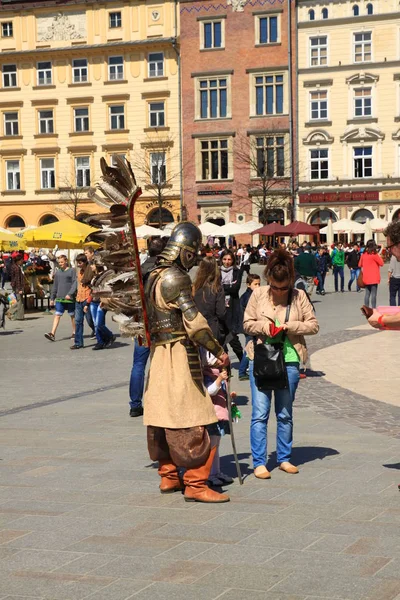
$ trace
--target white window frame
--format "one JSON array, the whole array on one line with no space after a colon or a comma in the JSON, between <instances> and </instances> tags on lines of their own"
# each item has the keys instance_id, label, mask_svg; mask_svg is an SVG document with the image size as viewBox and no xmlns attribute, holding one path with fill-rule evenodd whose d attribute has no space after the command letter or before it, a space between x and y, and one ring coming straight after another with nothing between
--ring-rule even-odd
<instances>
[{"instance_id":1,"label":"white window frame","mask_svg":"<svg viewBox=\"0 0 400 600\"><path fill-rule=\"evenodd\" d=\"M56 185L55 176L55 159L50 157L40 158L40 189L55 189ZM51 167L50 165L44 166L44 161L52 161L53 165ZM53 183L55 185L50 185Z\"/></svg>"},{"instance_id":2,"label":"white window frame","mask_svg":"<svg viewBox=\"0 0 400 600\"><path fill-rule=\"evenodd\" d=\"M202 78L197 79L197 99L198 105L197 118L202 120L219 119L229 118L231 116L230 111L230 77L225 75ZM212 104L211 100L213 92L216 92L217 98L217 112L216 116L212 116L211 109ZM207 107L206 116L202 116L202 102L203 94L206 94L207 102ZM226 99L225 114L221 111L222 105L221 98L224 91ZM216 85L212 84L216 81ZM220 82L226 82L224 84Z\"/></svg>"},{"instance_id":3,"label":"white window frame","mask_svg":"<svg viewBox=\"0 0 400 600\"><path fill-rule=\"evenodd\" d=\"M165 151L161 151L157 152L150 152L149 156L150 166L151 180L151 184L158 186L165 185L167 180L167 168L166 170L167 162L167 155ZM156 167L157 171L153 171Z\"/></svg>"},{"instance_id":4,"label":"white window frame","mask_svg":"<svg viewBox=\"0 0 400 600\"><path fill-rule=\"evenodd\" d=\"M231 178L231 170L230 147L229 139L225 138L219 138L216 135L215 138L198 139L200 160L199 163L199 168L200 180L205 181L225 181ZM217 161L217 177L212 177L213 153L218 152ZM207 154L209 176L204 178L203 157ZM222 177L223 161L223 157L222 153L226 153L226 164L227 168L226 173L226 177ZM207 147L203 146L207 143Z\"/></svg>"},{"instance_id":5,"label":"white window frame","mask_svg":"<svg viewBox=\"0 0 400 600\"><path fill-rule=\"evenodd\" d=\"M15 191L21 189L21 167L20 160L16 159L6 160L6 189L10 191ZM10 165L17 165L17 169L10 169Z\"/></svg>"},{"instance_id":6,"label":"white window frame","mask_svg":"<svg viewBox=\"0 0 400 600\"><path fill-rule=\"evenodd\" d=\"M316 68L323 66L325 67L328 66L328 35L320 35L310 36L308 40L309 46L309 66ZM318 44L313 46L312 41L315 40L319 40ZM316 56L313 56L313 50L317 50ZM325 43L321 42L325 38Z\"/></svg>"},{"instance_id":7,"label":"white window frame","mask_svg":"<svg viewBox=\"0 0 400 600\"><path fill-rule=\"evenodd\" d=\"M309 148L309 181L325 181L329 180L330 176L330 152L328 148L315 147L317 148ZM324 156L312 157L312 152L326 152L326 157ZM316 170L312 168L312 162L317 163L318 166ZM327 169L321 167L323 162L327 162ZM318 177L312 177L312 173L317 171ZM327 175L326 177L321 177L322 173L326 171Z\"/></svg>"},{"instance_id":8,"label":"white window frame","mask_svg":"<svg viewBox=\"0 0 400 600\"><path fill-rule=\"evenodd\" d=\"M353 33L353 63L357 64L368 63L372 62L373 58L372 49L372 31L357 31ZM369 40L362 39L357 41L355 36L360 36L364 36L368 35L370 36ZM367 59L365 58L368 53L370 57ZM359 61L357 58L359 55L361 58ZM368 50L369 45L369 52L365 50Z\"/></svg>"},{"instance_id":9,"label":"white window frame","mask_svg":"<svg viewBox=\"0 0 400 600\"><path fill-rule=\"evenodd\" d=\"M17 75L17 64L3 64L2 67L2 82L3 88L13 88L17 87L18 82ZM5 71L4 69L12 68L10 67L14 67L14 70Z\"/></svg>"},{"instance_id":10,"label":"white window frame","mask_svg":"<svg viewBox=\"0 0 400 600\"><path fill-rule=\"evenodd\" d=\"M274 115L284 115L287 111L287 90L286 85L287 77L285 72L270 72L262 73L263 72L254 74L252 79L254 99L254 116L260 117ZM257 112L257 90L262 88L263 92L263 111L260 113ZM267 101L268 93L271 88L273 88L273 104L271 112L267 112ZM282 110L277 112L278 88L282 88ZM262 78L263 82L257 82L257 78Z\"/></svg>"},{"instance_id":11,"label":"white window frame","mask_svg":"<svg viewBox=\"0 0 400 600\"><path fill-rule=\"evenodd\" d=\"M74 132L79 133L88 132L90 129L89 106L78 106L73 108ZM78 115L76 111L80 111L84 110L88 113L86 114ZM80 124L78 127L78 122Z\"/></svg>"},{"instance_id":12,"label":"white window frame","mask_svg":"<svg viewBox=\"0 0 400 600\"><path fill-rule=\"evenodd\" d=\"M355 87L353 90L353 118L357 119L360 118L372 118L373 114L373 91L372 87ZM362 94L357 97L357 92L362 92ZM359 109L362 114L356 114ZM370 93L364 96L364 92L368 92ZM368 100L370 101L368 108ZM358 102L359 106L356 106Z\"/></svg>"},{"instance_id":13,"label":"white window frame","mask_svg":"<svg viewBox=\"0 0 400 600\"><path fill-rule=\"evenodd\" d=\"M3 113L4 131L4 136L9 137L18 136L19 134L19 115L18 111L6 111ZM16 119L11 119L7 120L7 115L16 115ZM11 133L7 133L7 126L9 126Z\"/></svg>"},{"instance_id":14,"label":"white window frame","mask_svg":"<svg viewBox=\"0 0 400 600\"><path fill-rule=\"evenodd\" d=\"M156 101L148 102L149 116L149 127L156 128L165 127L166 123L166 118L165 101L161 100Z\"/></svg>"},{"instance_id":15,"label":"white window frame","mask_svg":"<svg viewBox=\"0 0 400 600\"><path fill-rule=\"evenodd\" d=\"M41 61L37 63L37 85L42 86L53 85L53 78L52 65L51 61ZM51 65L45 67L43 65Z\"/></svg>"},{"instance_id":16,"label":"white window frame","mask_svg":"<svg viewBox=\"0 0 400 600\"><path fill-rule=\"evenodd\" d=\"M280 15L279 13L273 14L255 15L255 35L256 45L268 46L268 45L281 43L281 22ZM270 21L271 18L276 18L277 22L277 39L272 41L270 39L271 26ZM267 22L267 41L261 41L261 20L266 18Z\"/></svg>"},{"instance_id":17,"label":"white window frame","mask_svg":"<svg viewBox=\"0 0 400 600\"><path fill-rule=\"evenodd\" d=\"M55 130L54 121L54 110L50 108L42 109L38 110L38 133L41 135L50 135L54 134ZM51 113L51 116L45 116L44 113Z\"/></svg>"},{"instance_id":18,"label":"white window frame","mask_svg":"<svg viewBox=\"0 0 400 600\"><path fill-rule=\"evenodd\" d=\"M373 145L369 146L353 146L352 151L352 169L353 179L360 179L369 178L367 179L373 178L374 174L374 149ZM371 148L371 155L360 156L356 157L355 153L357 149L367 150L365 149ZM356 173L357 169L356 168L356 160L360 160L362 165L362 175L357 176ZM369 176L365 174L366 169L370 169L371 173ZM366 166L366 160L371 162L370 166Z\"/></svg>"},{"instance_id":19,"label":"white window frame","mask_svg":"<svg viewBox=\"0 0 400 600\"><path fill-rule=\"evenodd\" d=\"M309 121L327 121L329 117L328 89L314 89L309 92ZM313 94L325 94L325 98L317 97L319 98L312 98ZM326 108L322 108L322 103L326 103ZM326 116L322 116L322 111L326 111ZM313 116L313 112L317 112L317 116ZM315 107L312 106L315 105Z\"/></svg>"},{"instance_id":20,"label":"white window frame","mask_svg":"<svg viewBox=\"0 0 400 600\"><path fill-rule=\"evenodd\" d=\"M77 188L83 188L90 187L91 183L90 160L90 156L79 156L75 158L75 184ZM82 185L79 184L82 183Z\"/></svg>"},{"instance_id":21,"label":"white window frame","mask_svg":"<svg viewBox=\"0 0 400 600\"><path fill-rule=\"evenodd\" d=\"M124 57L120 55L116 56L108 56L108 81L120 81L124 80ZM118 63L112 64L111 63L112 60L116 60L120 59Z\"/></svg>"},{"instance_id":22,"label":"white window frame","mask_svg":"<svg viewBox=\"0 0 400 600\"><path fill-rule=\"evenodd\" d=\"M215 19L211 18L200 22L200 48L203 50L219 50L225 48L225 19L215 18ZM216 47L215 43L215 31L214 24L220 24L221 32L221 45ZM205 29L206 25L211 25L211 36L212 42L211 46L206 46L206 40Z\"/></svg>"},{"instance_id":23,"label":"white window frame","mask_svg":"<svg viewBox=\"0 0 400 600\"><path fill-rule=\"evenodd\" d=\"M110 12L109 13L109 29L117 29L122 27L122 12L120 11L112 11ZM113 23L113 20L115 20L115 23Z\"/></svg>"},{"instance_id":24,"label":"white window frame","mask_svg":"<svg viewBox=\"0 0 400 600\"><path fill-rule=\"evenodd\" d=\"M82 58L73 59L72 64L72 84L87 83L89 80L89 76L88 59ZM79 61L85 61L87 65L75 65Z\"/></svg>"},{"instance_id":25,"label":"white window frame","mask_svg":"<svg viewBox=\"0 0 400 600\"><path fill-rule=\"evenodd\" d=\"M164 64L165 58L163 52L153 52L148 54L148 77L153 78L164 77ZM161 56L161 59L150 58L155 56Z\"/></svg>"},{"instance_id":26,"label":"white window frame","mask_svg":"<svg viewBox=\"0 0 400 600\"><path fill-rule=\"evenodd\" d=\"M13 21L3 21L1 24L1 37L4 38L10 38L14 37L13 34Z\"/></svg>"},{"instance_id":27,"label":"white window frame","mask_svg":"<svg viewBox=\"0 0 400 600\"><path fill-rule=\"evenodd\" d=\"M119 104L117 105L109 105L108 110L109 108L109 121L110 131L118 131L125 130L126 126L125 111L125 104ZM113 127L113 121L118 124L118 127ZM116 109L123 109L117 112ZM121 128L121 121L123 125ZM112 112L114 108L114 113Z\"/></svg>"}]
</instances>

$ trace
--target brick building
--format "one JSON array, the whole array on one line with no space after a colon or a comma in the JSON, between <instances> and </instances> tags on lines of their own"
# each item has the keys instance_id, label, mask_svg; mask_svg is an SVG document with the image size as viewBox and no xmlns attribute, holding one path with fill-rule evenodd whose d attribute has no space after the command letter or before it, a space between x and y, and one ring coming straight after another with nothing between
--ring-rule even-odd
<instances>
[{"instance_id":1,"label":"brick building","mask_svg":"<svg viewBox=\"0 0 400 600\"><path fill-rule=\"evenodd\" d=\"M291 218L296 166L294 135L296 125L290 121L290 105L295 106L295 87L293 81L294 50L295 27L292 27L292 44L289 43L288 30L290 3L286 0L229 0L221 3L210 0L180 1L180 19L183 153L183 199L190 219L200 223L209 220L222 224L232 221L241 222L260 219L268 222L278 220L286 223Z\"/></svg>"}]
</instances>

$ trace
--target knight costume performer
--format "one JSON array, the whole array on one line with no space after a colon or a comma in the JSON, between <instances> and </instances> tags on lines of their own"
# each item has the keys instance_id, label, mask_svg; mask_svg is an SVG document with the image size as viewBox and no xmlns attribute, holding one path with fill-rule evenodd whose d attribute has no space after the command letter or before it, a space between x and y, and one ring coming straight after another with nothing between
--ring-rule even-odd
<instances>
[{"instance_id":1,"label":"knight costume performer","mask_svg":"<svg viewBox=\"0 0 400 600\"><path fill-rule=\"evenodd\" d=\"M144 400L144 423L148 428L148 448L151 459L159 462L160 488L161 493L170 493L183 490L177 467L187 468L183 477L185 501L224 502L229 501L228 495L218 493L208 488L207 483L216 448L210 448L210 437L208 431L217 420L212 401L204 386L198 350L198 346L202 346L220 360L220 365L225 366L229 360L223 349L215 339L205 319L199 312L192 297L191 280L188 271L194 266L201 241L201 231L191 222L182 222L175 227L165 249L158 257L158 265L148 276L145 283L145 294L151 341L151 365Z\"/></svg>"}]
</instances>

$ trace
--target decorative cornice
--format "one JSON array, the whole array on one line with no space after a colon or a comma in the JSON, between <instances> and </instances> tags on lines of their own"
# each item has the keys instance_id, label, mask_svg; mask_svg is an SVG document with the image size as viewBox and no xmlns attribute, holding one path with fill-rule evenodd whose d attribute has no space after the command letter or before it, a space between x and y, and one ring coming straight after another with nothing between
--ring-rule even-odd
<instances>
[{"instance_id":1,"label":"decorative cornice","mask_svg":"<svg viewBox=\"0 0 400 600\"><path fill-rule=\"evenodd\" d=\"M366 73L362 71L347 78L346 79L346 83L349 84L362 84L366 81L375 83L380 80L379 79L379 75L377 75L370 73Z\"/></svg>"},{"instance_id":2,"label":"decorative cornice","mask_svg":"<svg viewBox=\"0 0 400 600\"><path fill-rule=\"evenodd\" d=\"M58 99L39 99L37 100L31 100L31 105L34 106L50 106L58 105Z\"/></svg>"},{"instance_id":3,"label":"decorative cornice","mask_svg":"<svg viewBox=\"0 0 400 600\"><path fill-rule=\"evenodd\" d=\"M22 107L24 103L23 101L15 100L16 101L12 101L0 102L0 108L7 108L18 107Z\"/></svg>"},{"instance_id":4,"label":"decorative cornice","mask_svg":"<svg viewBox=\"0 0 400 600\"><path fill-rule=\"evenodd\" d=\"M330 66L326 65L319 67L312 67L302 68L298 69L298 75L310 75L314 73L317 74L327 74L333 72L350 71L354 71L355 66L354 63L344 64L345 65L340 64L335 66ZM394 61L372 62L368 62L368 68L373 69L389 68L393 68L400 67L400 60L392 60Z\"/></svg>"},{"instance_id":5,"label":"decorative cornice","mask_svg":"<svg viewBox=\"0 0 400 600\"><path fill-rule=\"evenodd\" d=\"M108 95L102 96L102 101L105 102L121 101L130 99L130 94L115 94L111 95Z\"/></svg>"},{"instance_id":6,"label":"decorative cornice","mask_svg":"<svg viewBox=\"0 0 400 600\"><path fill-rule=\"evenodd\" d=\"M105 151L122 152L127 150L131 150L133 148L133 144L131 143L114 143L110 142L102 145L102 150Z\"/></svg>"},{"instance_id":7,"label":"decorative cornice","mask_svg":"<svg viewBox=\"0 0 400 600\"><path fill-rule=\"evenodd\" d=\"M302 21L297 24L298 29L310 29L321 28L326 26L331 28L343 25L350 25L354 26L355 22L360 23L364 26L368 23L379 21L386 21L395 19L398 20L398 13L381 13L383 14L367 15L360 15L356 17L352 15L345 17L330 19L319 19L312 21ZM321 2L312 2L301 4L312 7L321 6ZM330 0L327 4L327 6L331 5L334 1Z\"/></svg>"},{"instance_id":8,"label":"decorative cornice","mask_svg":"<svg viewBox=\"0 0 400 600\"><path fill-rule=\"evenodd\" d=\"M67 105L76 104L84 104L93 103L94 101L94 97L92 96L85 96L87 97L83 97L67 98L66 101Z\"/></svg>"},{"instance_id":9,"label":"decorative cornice","mask_svg":"<svg viewBox=\"0 0 400 600\"><path fill-rule=\"evenodd\" d=\"M171 94L170 90L159 90L161 91L144 92L141 94L142 98L143 99L162 98L169 97Z\"/></svg>"},{"instance_id":10,"label":"decorative cornice","mask_svg":"<svg viewBox=\"0 0 400 600\"><path fill-rule=\"evenodd\" d=\"M317 121L312 121L306 122L304 123L304 127L309 128L313 127L314 128L317 126L332 126L332 121L326 120L321 120Z\"/></svg>"},{"instance_id":11,"label":"decorative cornice","mask_svg":"<svg viewBox=\"0 0 400 600\"><path fill-rule=\"evenodd\" d=\"M288 134L289 132L289 128L285 128L277 129L274 128L273 130L269 129L247 130L246 132L247 136L266 135L270 137L281 134Z\"/></svg>"},{"instance_id":12,"label":"decorative cornice","mask_svg":"<svg viewBox=\"0 0 400 600\"><path fill-rule=\"evenodd\" d=\"M323 144L321 145L332 144L334 141L334 137L330 135L326 130L318 129L311 132L302 140L304 145L318 145Z\"/></svg>"},{"instance_id":13,"label":"decorative cornice","mask_svg":"<svg viewBox=\"0 0 400 600\"><path fill-rule=\"evenodd\" d=\"M191 74L191 78L204 77L212 76L216 76L233 75L235 70L231 69L227 69L225 70L208 71L196 72L192 72Z\"/></svg>"},{"instance_id":14,"label":"decorative cornice","mask_svg":"<svg viewBox=\"0 0 400 600\"><path fill-rule=\"evenodd\" d=\"M192 139L205 138L211 138L218 139L222 137L235 137L236 133L235 131L230 131L226 132L222 131L221 132L217 131L212 133L207 132L203 133L195 133L191 135Z\"/></svg>"},{"instance_id":15,"label":"decorative cornice","mask_svg":"<svg viewBox=\"0 0 400 600\"><path fill-rule=\"evenodd\" d=\"M333 84L333 79L322 79L318 80L313 80L303 81L303 87L308 88L319 87L323 87L332 86Z\"/></svg>"},{"instance_id":16,"label":"decorative cornice","mask_svg":"<svg viewBox=\"0 0 400 600\"><path fill-rule=\"evenodd\" d=\"M222 19L226 19L228 15L224 14L218 14L216 15L200 16L195 20L200 21L215 20Z\"/></svg>"},{"instance_id":17,"label":"decorative cornice","mask_svg":"<svg viewBox=\"0 0 400 600\"><path fill-rule=\"evenodd\" d=\"M376 123L378 122L378 118L368 117L360 117L356 118L350 119L346 121L347 125L362 125Z\"/></svg>"},{"instance_id":18,"label":"decorative cornice","mask_svg":"<svg viewBox=\"0 0 400 600\"><path fill-rule=\"evenodd\" d=\"M246 69L246 73L250 74L261 73L276 72L288 70L288 65L276 65L278 66L264 67L260 67L250 68Z\"/></svg>"},{"instance_id":19,"label":"decorative cornice","mask_svg":"<svg viewBox=\"0 0 400 600\"><path fill-rule=\"evenodd\" d=\"M342 136L340 138L340 142L348 142L371 141L384 140L386 135L377 130L370 128L358 127L360 128L354 128L348 131Z\"/></svg>"},{"instance_id":20,"label":"decorative cornice","mask_svg":"<svg viewBox=\"0 0 400 600\"><path fill-rule=\"evenodd\" d=\"M72 146L68 146L67 149L68 152L74 154L82 153L87 152L91 153L96 151L98 146L94 145L74 145Z\"/></svg>"}]
</instances>

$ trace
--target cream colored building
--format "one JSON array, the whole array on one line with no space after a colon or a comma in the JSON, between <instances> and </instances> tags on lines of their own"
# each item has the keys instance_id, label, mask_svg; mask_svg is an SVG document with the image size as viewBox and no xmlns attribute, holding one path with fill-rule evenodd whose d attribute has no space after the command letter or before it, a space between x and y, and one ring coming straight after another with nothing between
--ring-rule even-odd
<instances>
[{"instance_id":1,"label":"cream colored building","mask_svg":"<svg viewBox=\"0 0 400 600\"><path fill-rule=\"evenodd\" d=\"M180 208L178 73L178 55L176 49L177 28L174 2L109 0L105 2L89 1L80 3L74 0L60 5L53 1L12 2L0 8L0 226L15 228L31 225L38 225L76 213L78 217L98 210L87 198L88 187L94 185L100 176L100 157L104 156L111 162L115 154L124 155L133 163L143 193L136 210L138 224L157 221L158 202L156 196L162 197L164 221L178 220Z\"/></svg>"},{"instance_id":2,"label":"cream colored building","mask_svg":"<svg viewBox=\"0 0 400 600\"><path fill-rule=\"evenodd\" d=\"M400 25L398 0L333 0L329 1L297 0L298 34L298 107L299 189L297 218L315 224L325 224L328 219L348 218L363 222L368 218L384 218L391 220L400 216Z\"/></svg>"}]
</instances>

